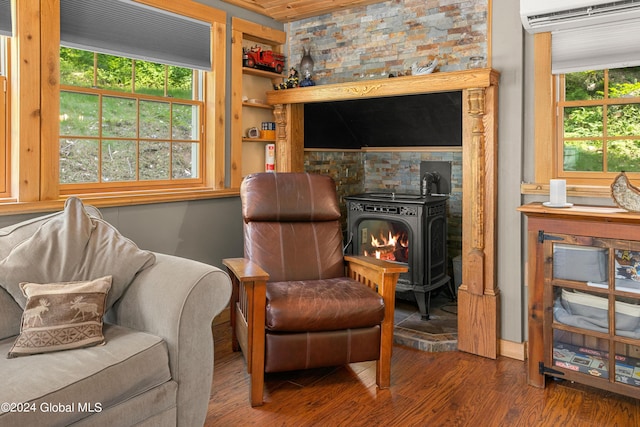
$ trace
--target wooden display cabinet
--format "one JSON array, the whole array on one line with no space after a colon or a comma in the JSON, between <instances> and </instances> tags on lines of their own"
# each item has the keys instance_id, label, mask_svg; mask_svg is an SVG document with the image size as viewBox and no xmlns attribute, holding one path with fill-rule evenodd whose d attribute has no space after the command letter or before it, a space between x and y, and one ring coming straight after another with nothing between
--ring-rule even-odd
<instances>
[{"instance_id":1,"label":"wooden display cabinet","mask_svg":"<svg viewBox=\"0 0 640 427\"><path fill-rule=\"evenodd\" d=\"M266 103L266 92L272 90L274 85L282 82L285 74L257 68L246 67L243 63L243 48L258 46L264 50L271 50L278 53L282 53L282 46L286 41L286 33L233 17L232 22L232 81L231 120L231 188L239 187L243 177L251 173L265 171L265 149L267 143L275 143L275 136L251 138L247 135L248 129L254 127L261 131L261 122L275 122L273 111L274 107Z\"/></svg>"},{"instance_id":2,"label":"wooden display cabinet","mask_svg":"<svg viewBox=\"0 0 640 427\"><path fill-rule=\"evenodd\" d=\"M535 203L523 206L519 210L527 216L529 307L528 382L532 385L544 388L546 377L553 377L573 381L640 399L640 270L640 220L640 215L615 208L582 206L554 209Z\"/></svg>"}]
</instances>

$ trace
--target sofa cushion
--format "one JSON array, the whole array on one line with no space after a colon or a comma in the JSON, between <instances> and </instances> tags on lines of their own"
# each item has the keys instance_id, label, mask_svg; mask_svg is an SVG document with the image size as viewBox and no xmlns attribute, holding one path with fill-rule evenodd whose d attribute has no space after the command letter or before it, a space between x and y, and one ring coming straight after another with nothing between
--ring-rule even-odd
<instances>
[{"instance_id":1,"label":"sofa cushion","mask_svg":"<svg viewBox=\"0 0 640 427\"><path fill-rule=\"evenodd\" d=\"M112 281L111 275L93 281L49 284L21 283L20 287L27 299L26 307L23 313L20 333L13 346L8 354L9 358L33 354L87 347L104 343L103 328L103 318L106 300Z\"/></svg>"},{"instance_id":2,"label":"sofa cushion","mask_svg":"<svg viewBox=\"0 0 640 427\"><path fill-rule=\"evenodd\" d=\"M156 336L115 325L105 324L104 330L106 345L4 360L0 365L0 376L4 384L0 388L0 402L28 402L33 404L36 412L22 413L0 411L0 425L67 425L89 415L88 408L108 408L126 401L171 380L166 343ZM43 412L53 404L74 405L71 411ZM12 344L12 339L0 340L0 352L7 352Z\"/></svg>"},{"instance_id":3,"label":"sofa cushion","mask_svg":"<svg viewBox=\"0 0 640 427\"><path fill-rule=\"evenodd\" d=\"M59 211L46 215L39 216L6 227L0 228L0 260L6 258L13 248L33 235L38 229L42 225L50 220L64 215L64 211ZM90 205L84 205L86 211L90 216L98 219L102 219L102 214L98 209Z\"/></svg>"},{"instance_id":4,"label":"sofa cushion","mask_svg":"<svg viewBox=\"0 0 640 427\"><path fill-rule=\"evenodd\" d=\"M8 292L0 286L0 340L17 335L20 329L20 322L23 310L20 307Z\"/></svg>"},{"instance_id":5,"label":"sofa cushion","mask_svg":"<svg viewBox=\"0 0 640 427\"><path fill-rule=\"evenodd\" d=\"M155 255L148 251L140 250L135 243L124 237L113 227L106 222L88 215L79 199L70 197L65 204L64 214L53 218L41 225L31 237L14 247L6 258L0 261L0 285L6 289L21 307L25 307L26 299L18 288L21 282L45 283L90 280L108 275L113 275L112 287L107 300L107 310L119 299L138 272L155 262Z\"/></svg>"},{"instance_id":6,"label":"sofa cushion","mask_svg":"<svg viewBox=\"0 0 640 427\"><path fill-rule=\"evenodd\" d=\"M32 236L42 224L52 219L64 215L64 210L50 214L36 217L6 227L0 228L0 260L6 258L15 246ZM0 314L0 340L17 335L20 329L20 321L23 310L8 292L0 286ZM85 209L89 215L95 218L102 219L102 214L98 209L90 205L85 205Z\"/></svg>"},{"instance_id":7,"label":"sofa cushion","mask_svg":"<svg viewBox=\"0 0 640 427\"><path fill-rule=\"evenodd\" d=\"M281 282L267 282L266 295L267 299L266 312L266 326L269 331L325 331L368 327L379 325L384 318L384 301L379 294L367 286L357 281L345 277L339 278L320 280Z\"/></svg>"}]
</instances>

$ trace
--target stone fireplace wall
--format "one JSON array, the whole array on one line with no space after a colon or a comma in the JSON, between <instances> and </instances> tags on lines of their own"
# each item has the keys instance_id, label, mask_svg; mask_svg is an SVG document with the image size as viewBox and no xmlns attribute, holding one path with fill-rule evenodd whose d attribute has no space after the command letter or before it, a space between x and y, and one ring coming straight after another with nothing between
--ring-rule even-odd
<instances>
[{"instance_id":1,"label":"stone fireplace wall","mask_svg":"<svg viewBox=\"0 0 640 427\"><path fill-rule=\"evenodd\" d=\"M314 62L314 79L318 84L337 83L383 77L393 74L406 73L414 63L419 66L424 66L432 59L438 57L440 71L453 71L466 69L470 56L487 56L487 18L488 0L391 0L382 3L345 9L332 13L288 23L284 28L289 36L286 54L288 59L288 66L298 67L303 54L303 47L309 48Z\"/></svg>"},{"instance_id":2,"label":"stone fireplace wall","mask_svg":"<svg viewBox=\"0 0 640 427\"><path fill-rule=\"evenodd\" d=\"M364 153L359 150L340 151L312 150L305 150L304 157L304 167L306 172L323 174L331 176L336 181L338 196L342 212L343 228L346 228L346 220L347 214L344 196L365 192Z\"/></svg>"},{"instance_id":3,"label":"stone fireplace wall","mask_svg":"<svg viewBox=\"0 0 640 427\"><path fill-rule=\"evenodd\" d=\"M380 78L393 74L406 73L414 63L421 67L435 57L440 62L437 71L454 71L466 69L471 56L488 56L487 39L488 0L390 0L377 4L351 8L320 16L287 23L285 29L289 37L285 52L289 66L297 67L303 54L303 47L308 48L314 61L314 80L318 85ZM420 161L452 161L452 194L448 204L448 226L449 258L461 253L462 226L462 153L453 151L408 151L402 149L394 151L305 151L304 166L307 171L330 174L338 184L339 197L369 191L393 189L400 192L419 192Z\"/></svg>"}]
</instances>

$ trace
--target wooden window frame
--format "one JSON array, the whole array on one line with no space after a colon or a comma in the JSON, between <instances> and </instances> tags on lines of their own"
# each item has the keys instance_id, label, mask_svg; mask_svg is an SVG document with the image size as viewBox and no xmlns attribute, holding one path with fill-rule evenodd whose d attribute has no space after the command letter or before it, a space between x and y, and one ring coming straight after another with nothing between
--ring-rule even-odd
<instances>
[{"instance_id":1,"label":"wooden window frame","mask_svg":"<svg viewBox=\"0 0 640 427\"><path fill-rule=\"evenodd\" d=\"M139 178L140 170L140 164L136 166L136 179L127 181L105 182L100 179L96 182L74 183L60 183L60 193L64 195L92 192L107 192L135 190L143 190L147 188L154 188L179 189L187 187L203 187L203 169L204 141L205 135L203 123L204 119L204 101L155 96L131 92L120 92L108 90L82 87L61 85L61 91L77 93L96 96L102 109L102 98L125 98L136 102L136 116L140 117L140 102L156 102L169 104L171 113L173 104L198 106L198 128L194 130L198 135L197 139L189 140L174 139L170 128L168 138L154 139L141 137L137 131L135 137L114 137L104 136L101 131L96 135L59 135L59 138L89 140L97 140L100 144L106 141L129 141L135 143L138 151L140 142L166 142L171 145L185 143L196 143L198 147L198 156L197 163L193 165L198 174L193 178L169 178L162 180L144 180ZM97 174L101 176L102 161L99 159ZM169 157L171 163L172 151L170 148ZM102 124L102 118L98 121Z\"/></svg>"},{"instance_id":2,"label":"wooden window frame","mask_svg":"<svg viewBox=\"0 0 640 427\"><path fill-rule=\"evenodd\" d=\"M10 196L0 200L0 215L24 212L38 212L61 208L67 195L61 193L59 181L59 65L60 31L59 0L36 0L27 2L15 2L14 19L15 32L11 40L10 96L11 126ZM75 193L82 199L99 207L225 197L237 194L237 190L225 189L225 133L226 25L226 13L191 0L176 2L165 0L135 0L140 3L210 23L213 66L204 76L204 107L202 124L205 130L203 140L201 177L202 185L182 188L160 189L149 186L126 191Z\"/></svg>"},{"instance_id":3,"label":"wooden window frame","mask_svg":"<svg viewBox=\"0 0 640 427\"><path fill-rule=\"evenodd\" d=\"M8 163L10 156L8 140L9 142L9 128L7 124L9 116L8 101L8 83L6 77L0 74L0 166L0 198L9 196L9 172Z\"/></svg>"},{"instance_id":4,"label":"wooden window frame","mask_svg":"<svg viewBox=\"0 0 640 427\"><path fill-rule=\"evenodd\" d=\"M565 108L580 107L602 107L603 119L603 126L602 135L597 137L579 138L585 140L601 140L603 144L603 170L608 165L607 152L611 141L626 139L638 141L638 136L612 135L608 133L608 110L611 106L629 104L640 104L640 97L621 97L615 98L609 97L609 69L603 70L605 89L603 99L569 101L564 99L564 93L566 86L565 75L559 75L554 79L559 95L556 109L558 116L556 134L557 141L556 148L558 161L556 167L556 177L566 179L576 184L587 185L610 185L620 172L616 171L566 171L563 166L565 137L563 120ZM638 177L640 173L625 171L629 177Z\"/></svg>"},{"instance_id":5,"label":"wooden window frame","mask_svg":"<svg viewBox=\"0 0 640 427\"><path fill-rule=\"evenodd\" d=\"M610 173L602 173L600 177L588 178L573 174L559 173L562 156L562 150L560 134L562 129L558 122L560 113L558 103L558 77L552 74L551 39L551 33L545 32L534 35L534 179L534 183L522 183L521 188L521 194L549 194L549 180L556 178L562 178L567 180L567 195L575 197L611 198L610 186L613 180Z\"/></svg>"}]
</instances>

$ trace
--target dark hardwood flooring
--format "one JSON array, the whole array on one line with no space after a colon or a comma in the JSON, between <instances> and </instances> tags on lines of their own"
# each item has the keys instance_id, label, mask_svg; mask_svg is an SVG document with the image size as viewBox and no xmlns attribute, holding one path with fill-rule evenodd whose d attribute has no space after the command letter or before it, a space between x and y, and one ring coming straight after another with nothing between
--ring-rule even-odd
<instances>
[{"instance_id":1,"label":"dark hardwood flooring","mask_svg":"<svg viewBox=\"0 0 640 427\"><path fill-rule=\"evenodd\" d=\"M249 383L242 354L231 352L229 323L214 326L215 353L214 376L206 426L417 426L569 426L573 427L588 426L640 426L640 401L615 394L565 382L549 381L545 390L527 386L524 362L502 357L492 360L457 351L429 353L398 345L394 346L391 389L378 391L375 382L375 362L358 363L343 367L267 375L265 383L265 404L258 408L251 408L248 399Z\"/></svg>"}]
</instances>

